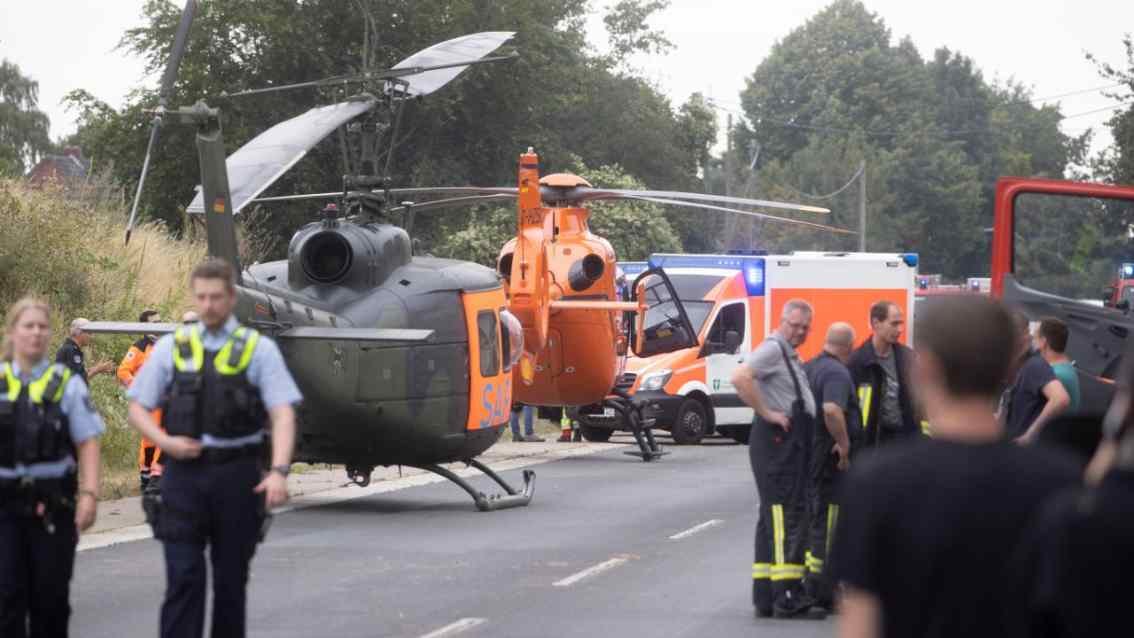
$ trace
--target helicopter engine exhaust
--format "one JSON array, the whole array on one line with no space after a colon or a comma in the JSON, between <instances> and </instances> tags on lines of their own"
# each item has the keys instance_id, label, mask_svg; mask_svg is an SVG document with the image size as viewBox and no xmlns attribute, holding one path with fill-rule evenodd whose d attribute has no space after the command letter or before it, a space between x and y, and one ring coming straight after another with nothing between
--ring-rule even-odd
<instances>
[{"instance_id":1,"label":"helicopter engine exhaust","mask_svg":"<svg viewBox=\"0 0 1134 638\"><path fill-rule=\"evenodd\" d=\"M333 283L339 281L349 272L353 259L354 252L348 240L340 233L333 231L322 231L310 237L302 253L302 261L303 269L311 280L321 283Z\"/></svg>"},{"instance_id":2,"label":"helicopter engine exhaust","mask_svg":"<svg viewBox=\"0 0 1134 638\"><path fill-rule=\"evenodd\" d=\"M499 259L498 266L498 271L500 275L506 278L510 278L513 263L514 253L510 252L504 255Z\"/></svg>"},{"instance_id":3,"label":"helicopter engine exhaust","mask_svg":"<svg viewBox=\"0 0 1134 638\"><path fill-rule=\"evenodd\" d=\"M603 275L605 268L605 264L603 260L599 255L594 254L590 254L573 263L569 270L568 277L570 286L575 292L580 292L590 287Z\"/></svg>"}]
</instances>

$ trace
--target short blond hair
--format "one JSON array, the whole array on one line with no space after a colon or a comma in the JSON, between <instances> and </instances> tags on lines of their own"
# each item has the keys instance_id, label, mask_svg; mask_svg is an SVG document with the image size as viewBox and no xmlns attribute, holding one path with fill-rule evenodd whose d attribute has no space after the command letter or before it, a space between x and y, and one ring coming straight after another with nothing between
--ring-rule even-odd
<instances>
[{"instance_id":1,"label":"short blond hair","mask_svg":"<svg viewBox=\"0 0 1134 638\"><path fill-rule=\"evenodd\" d=\"M50 307L45 301L32 297L24 297L16 302L9 308L6 318L6 328L0 348L0 361L12 362L14 355L14 348L11 342L10 336L21 317L26 311L35 309L42 311L50 323Z\"/></svg>"}]
</instances>

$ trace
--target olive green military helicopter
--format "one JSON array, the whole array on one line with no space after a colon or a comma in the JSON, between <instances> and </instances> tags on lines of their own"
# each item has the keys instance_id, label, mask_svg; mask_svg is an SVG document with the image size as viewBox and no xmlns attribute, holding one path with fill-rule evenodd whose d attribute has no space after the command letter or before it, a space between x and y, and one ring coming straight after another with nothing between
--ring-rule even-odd
<instances>
[{"instance_id":1,"label":"olive green military helicopter","mask_svg":"<svg viewBox=\"0 0 1134 638\"><path fill-rule=\"evenodd\" d=\"M517 188L391 188L388 177L402 112L408 102L438 90L470 66L516 59L516 54L488 56L513 37L514 32L485 32L463 36L428 47L386 70L233 93L225 98L306 87L358 85L375 90L311 110L268 128L225 159L220 111L202 102L177 110L166 109L197 3L187 1L163 78L149 143L127 231L128 240L159 128L165 118L195 126L202 185L187 211L205 218L209 254L231 261L238 273L237 319L276 340L305 398L299 415L296 461L342 464L353 482L367 486L375 466L410 466L434 472L464 488L483 512L529 504L534 491L534 471L523 471L524 487L516 489L475 458L494 444L510 419L514 382L524 350L526 325L510 312L504 281L496 270L474 263L415 255L409 234L415 212L517 198ZM286 200L324 200L318 220L301 227L291 238L286 259L241 268L233 216L250 204ZM344 176L341 192L263 197L264 191L317 144L338 129L352 136L357 169ZM503 487L504 494L487 495L442 465L460 461L482 472ZM177 324L94 322L89 332L162 334L175 331ZM667 351L665 333L637 340L636 347ZM649 201L755 215L710 205L655 198ZM716 198L733 204L776 205L756 200ZM431 201L407 202L400 197L442 197ZM642 316L651 308L643 300L637 310ZM378 150L383 138L386 142L384 164ZM401 228L389 220L401 213ZM608 191L605 196L617 199L625 194Z\"/></svg>"}]
</instances>

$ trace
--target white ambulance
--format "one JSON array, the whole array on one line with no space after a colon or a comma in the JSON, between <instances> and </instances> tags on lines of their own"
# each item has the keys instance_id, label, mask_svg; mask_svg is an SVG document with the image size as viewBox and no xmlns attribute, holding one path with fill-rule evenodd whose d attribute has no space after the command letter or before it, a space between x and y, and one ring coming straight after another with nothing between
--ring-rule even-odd
<instances>
[{"instance_id":1,"label":"white ambulance","mask_svg":"<svg viewBox=\"0 0 1134 638\"><path fill-rule=\"evenodd\" d=\"M633 394L637 402L648 402L657 419L655 427L669 430L678 444L696 443L713 431L746 442L754 412L739 399L730 381L732 373L754 347L778 326L783 305L792 298L806 299L815 310L809 339L798 349L805 362L820 352L827 328L838 320L852 324L860 343L870 335L869 308L880 299L898 303L908 320L902 342L911 343L918 259L917 254L796 252L784 255L734 254L712 255L655 254L646 262L625 262L618 264L630 281L647 266L663 268L673 284L700 341L696 347L643 359L630 357L616 387ZM607 440L621 425L612 411L594 407L580 410L579 418L583 436L589 440Z\"/></svg>"}]
</instances>

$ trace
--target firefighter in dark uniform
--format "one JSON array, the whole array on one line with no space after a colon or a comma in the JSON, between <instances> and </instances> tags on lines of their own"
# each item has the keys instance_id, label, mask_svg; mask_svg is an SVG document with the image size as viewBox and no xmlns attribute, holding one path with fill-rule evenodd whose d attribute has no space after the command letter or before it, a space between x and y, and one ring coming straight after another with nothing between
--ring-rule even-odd
<instances>
[{"instance_id":1,"label":"firefighter in dark uniform","mask_svg":"<svg viewBox=\"0 0 1134 638\"><path fill-rule=\"evenodd\" d=\"M232 314L236 301L234 269L224 260L210 259L197 266L191 275L191 287L201 322L179 327L175 333L161 338L128 392L130 423L163 450L164 472L160 487L160 502L149 500L145 507L156 537L163 543L168 585L161 611L161 637L199 637L203 634L206 602L205 546L210 544L214 593L211 637L245 636L246 589L250 562L261 536L268 510L287 501L287 480L295 434L295 405L302 398L274 342L239 323ZM266 473L260 465L266 443L264 427L271 421L271 467ZM152 412L165 396L162 426L153 421Z\"/></svg>"},{"instance_id":2,"label":"firefighter in dark uniform","mask_svg":"<svg viewBox=\"0 0 1134 638\"><path fill-rule=\"evenodd\" d=\"M17 302L8 313L0 373L0 637L67 637L70 613L69 590L79 532L90 528L96 517L99 462L99 437L104 427L90 400L85 382L67 367L47 360L50 321L48 307L38 300L26 299Z\"/></svg>"},{"instance_id":3,"label":"firefighter in dark uniform","mask_svg":"<svg viewBox=\"0 0 1134 638\"><path fill-rule=\"evenodd\" d=\"M812 320L812 308L804 300L791 300L784 306L779 327L749 355L732 376L732 382L739 397L755 411L749 439L751 464L758 492L760 508L756 531L753 571L753 601L758 617L799 618L822 618L822 613L810 613L814 602L803 590L804 556L807 532L806 486L816 410L814 399L796 349L806 339Z\"/></svg>"},{"instance_id":4,"label":"firefighter in dark uniform","mask_svg":"<svg viewBox=\"0 0 1134 638\"><path fill-rule=\"evenodd\" d=\"M812 441L811 464L808 485L808 513L810 521L805 559L806 566L805 589L818 605L829 610L833 608L833 585L830 581L827 568L834 531L838 521L840 505L834 497L838 480L848 468L854 433L862 427L853 381L846 364L854 348L855 334L850 324L838 322L828 328L823 351L804 366L819 414Z\"/></svg>"},{"instance_id":5,"label":"firefighter in dark uniform","mask_svg":"<svg viewBox=\"0 0 1134 638\"><path fill-rule=\"evenodd\" d=\"M883 445L890 441L922 434L929 434L928 423L919 417L913 396L910 373L915 356L915 351L899 342L905 326L905 319L899 306L892 302L883 300L874 304L869 312L872 334L851 356L848 365L857 388L859 404L862 412L863 442L865 446Z\"/></svg>"}]
</instances>

